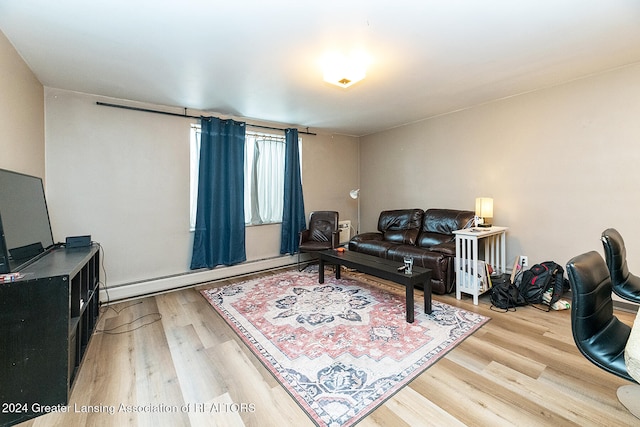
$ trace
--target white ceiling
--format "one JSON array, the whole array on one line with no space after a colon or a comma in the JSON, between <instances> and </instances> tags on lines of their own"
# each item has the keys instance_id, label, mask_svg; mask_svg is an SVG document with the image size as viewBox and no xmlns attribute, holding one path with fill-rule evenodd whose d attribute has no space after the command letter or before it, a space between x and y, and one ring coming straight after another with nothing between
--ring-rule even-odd
<instances>
[{"instance_id":1,"label":"white ceiling","mask_svg":"<svg viewBox=\"0 0 640 427\"><path fill-rule=\"evenodd\" d=\"M363 0L322 1L250 0L223 1L205 0L0 0L0 28L43 84L50 87L292 125L357 136L369 134L422 119L557 84L640 61L640 0ZM338 49L346 53L354 49L365 49L372 60L366 79L345 90L323 82L319 61L325 52Z\"/></svg>"}]
</instances>

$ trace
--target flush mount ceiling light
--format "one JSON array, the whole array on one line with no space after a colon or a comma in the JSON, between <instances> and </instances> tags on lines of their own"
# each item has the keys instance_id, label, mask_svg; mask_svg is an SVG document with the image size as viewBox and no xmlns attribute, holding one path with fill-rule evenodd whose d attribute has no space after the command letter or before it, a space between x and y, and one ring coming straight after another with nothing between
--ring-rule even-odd
<instances>
[{"instance_id":1,"label":"flush mount ceiling light","mask_svg":"<svg viewBox=\"0 0 640 427\"><path fill-rule=\"evenodd\" d=\"M333 52L325 55L322 65L324 81L338 86L343 88L347 88L366 77L366 70L369 63L369 59L367 55L363 53L353 53L349 56L337 52Z\"/></svg>"}]
</instances>

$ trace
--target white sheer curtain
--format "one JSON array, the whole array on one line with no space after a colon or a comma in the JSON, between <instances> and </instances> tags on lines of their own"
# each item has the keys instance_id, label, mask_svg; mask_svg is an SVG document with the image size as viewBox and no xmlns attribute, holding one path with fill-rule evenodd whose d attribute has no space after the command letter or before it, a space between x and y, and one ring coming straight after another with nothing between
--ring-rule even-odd
<instances>
[{"instance_id":1,"label":"white sheer curtain","mask_svg":"<svg viewBox=\"0 0 640 427\"><path fill-rule=\"evenodd\" d=\"M199 163L201 139L200 125L192 125L190 139L191 137L190 152L190 229L191 231L195 230L197 206L199 167Z\"/></svg>"},{"instance_id":2,"label":"white sheer curtain","mask_svg":"<svg viewBox=\"0 0 640 427\"><path fill-rule=\"evenodd\" d=\"M247 133L245 147L245 223L253 225L282 222L283 203L285 147L284 137L273 135L254 133Z\"/></svg>"}]
</instances>

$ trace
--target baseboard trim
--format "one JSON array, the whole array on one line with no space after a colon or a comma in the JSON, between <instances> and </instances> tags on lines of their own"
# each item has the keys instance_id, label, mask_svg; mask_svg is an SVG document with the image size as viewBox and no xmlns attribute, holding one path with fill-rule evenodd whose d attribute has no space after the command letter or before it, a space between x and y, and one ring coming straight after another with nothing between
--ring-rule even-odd
<instances>
[{"instance_id":1,"label":"baseboard trim","mask_svg":"<svg viewBox=\"0 0 640 427\"><path fill-rule=\"evenodd\" d=\"M199 270L192 272L120 285L100 289L100 301L105 304L123 300L137 298L159 293L175 290L180 288L189 287L212 281L278 268L295 265L297 264L297 255L290 255L260 260L250 261L235 265L219 267L209 270ZM309 258L308 254L302 254L301 261L306 263Z\"/></svg>"},{"instance_id":2,"label":"baseboard trim","mask_svg":"<svg viewBox=\"0 0 640 427\"><path fill-rule=\"evenodd\" d=\"M639 307L638 304L632 303L633 302L622 301L615 299L613 299L613 304L614 308L622 310L635 313L638 312Z\"/></svg>"}]
</instances>

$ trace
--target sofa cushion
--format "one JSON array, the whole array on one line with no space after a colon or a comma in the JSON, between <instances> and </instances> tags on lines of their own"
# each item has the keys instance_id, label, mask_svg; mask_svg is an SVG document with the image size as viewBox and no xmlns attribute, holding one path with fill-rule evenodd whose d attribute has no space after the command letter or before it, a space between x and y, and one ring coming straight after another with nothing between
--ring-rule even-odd
<instances>
[{"instance_id":1,"label":"sofa cushion","mask_svg":"<svg viewBox=\"0 0 640 427\"><path fill-rule=\"evenodd\" d=\"M417 240L417 246L428 248L437 245L453 241L455 238L453 231L464 228L468 228L473 224L473 220L475 213L471 211L444 209L429 209L424 212L420 233Z\"/></svg>"},{"instance_id":2,"label":"sofa cushion","mask_svg":"<svg viewBox=\"0 0 640 427\"><path fill-rule=\"evenodd\" d=\"M402 244L415 245L422 221L423 210L419 209L404 209L400 210L390 210L381 212L378 223L378 229L383 235L385 241Z\"/></svg>"},{"instance_id":3,"label":"sofa cushion","mask_svg":"<svg viewBox=\"0 0 640 427\"><path fill-rule=\"evenodd\" d=\"M365 240L349 245L349 249L362 253L387 259L387 252L392 248L399 246L398 243L389 242L380 240Z\"/></svg>"},{"instance_id":4,"label":"sofa cushion","mask_svg":"<svg viewBox=\"0 0 640 427\"><path fill-rule=\"evenodd\" d=\"M429 232L421 232L417 240L416 245L423 248L428 248L448 242L452 241L455 237L452 235L444 234Z\"/></svg>"},{"instance_id":5,"label":"sofa cushion","mask_svg":"<svg viewBox=\"0 0 640 427\"><path fill-rule=\"evenodd\" d=\"M437 252L455 257L456 253L456 245L454 240L452 241L451 241L439 244L429 247L429 251L433 252Z\"/></svg>"},{"instance_id":6,"label":"sofa cushion","mask_svg":"<svg viewBox=\"0 0 640 427\"><path fill-rule=\"evenodd\" d=\"M387 259L402 263L405 256L409 256L413 258L415 267L416 266L427 268L434 268L429 264L433 261L444 257L447 255L440 253L431 251L411 245L395 245L388 248L386 256Z\"/></svg>"},{"instance_id":7,"label":"sofa cushion","mask_svg":"<svg viewBox=\"0 0 640 427\"><path fill-rule=\"evenodd\" d=\"M456 230L470 227L472 226L475 213L473 211L445 209L429 209L424 212L422 224L422 231L433 232L444 234L451 234Z\"/></svg>"}]
</instances>

